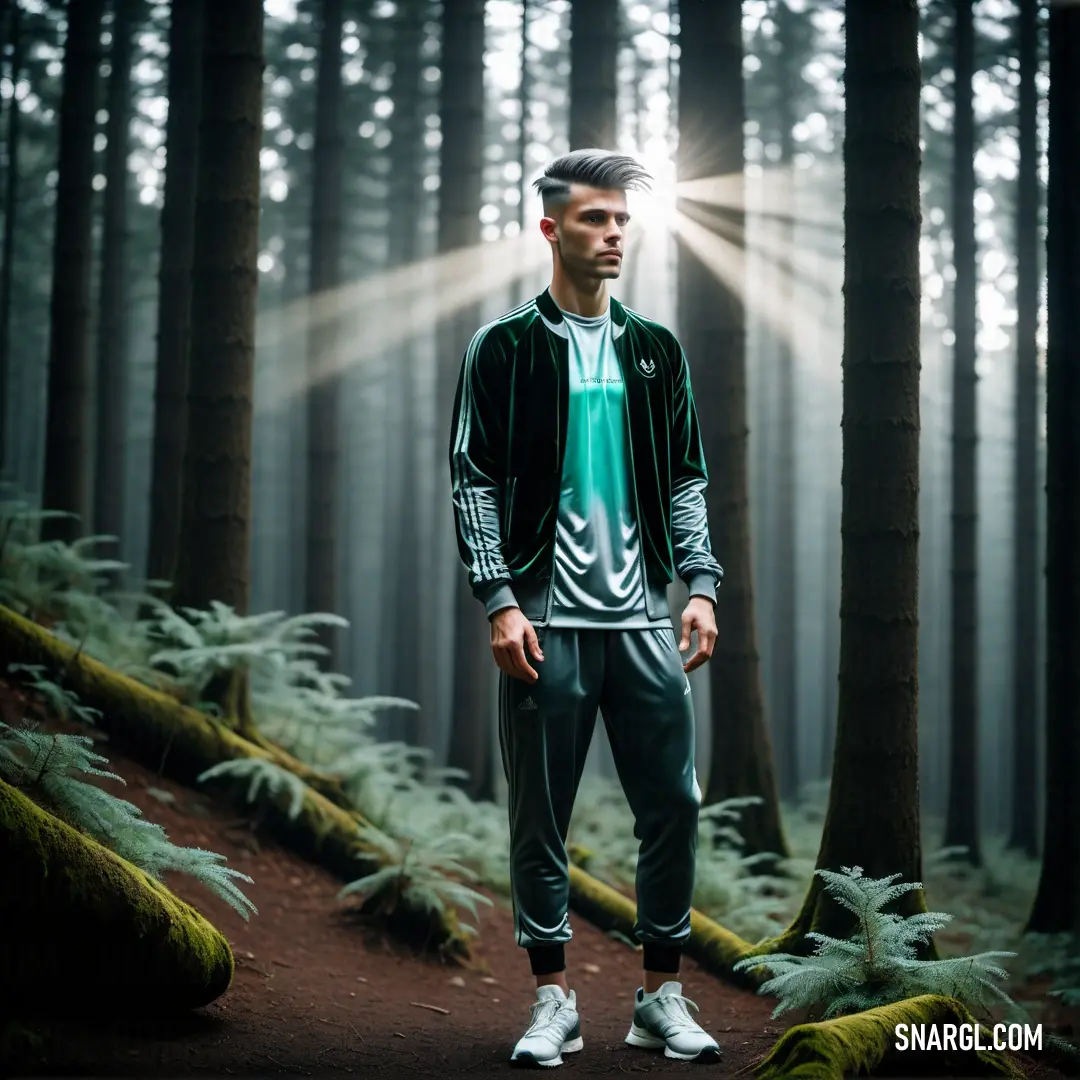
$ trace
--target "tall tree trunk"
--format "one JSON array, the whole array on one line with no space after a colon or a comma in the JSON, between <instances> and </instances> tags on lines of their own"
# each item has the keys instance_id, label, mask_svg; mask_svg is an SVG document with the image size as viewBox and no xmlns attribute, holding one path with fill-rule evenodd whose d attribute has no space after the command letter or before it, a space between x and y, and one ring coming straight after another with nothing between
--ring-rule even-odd
<instances>
[{"instance_id":1,"label":"tall tree trunk","mask_svg":"<svg viewBox=\"0 0 1080 1080\"><path fill-rule=\"evenodd\" d=\"M246 615L249 601L252 394L258 276L257 263L260 198L260 157L262 126L263 14L262 0L234 0L228 5L206 5L202 46L202 103L193 253L188 437L184 460L182 516L175 603L205 610L216 600ZM250 720L246 680L237 678L212 688L211 695L245 730Z\"/></svg>"},{"instance_id":2,"label":"tall tree trunk","mask_svg":"<svg viewBox=\"0 0 1080 1080\"><path fill-rule=\"evenodd\" d=\"M316 103L310 234L310 321L308 335L308 413L307 534L305 611L339 613L342 603L338 540L341 527L340 480L341 429L340 406L343 384L339 360L340 312L337 291L341 281L343 214L342 48L343 0L322 0ZM340 669L340 633L334 627L320 629L320 644L330 650L325 662L332 671Z\"/></svg>"},{"instance_id":3,"label":"tall tree trunk","mask_svg":"<svg viewBox=\"0 0 1080 1080\"><path fill-rule=\"evenodd\" d=\"M825 630L824 656L826 667L824 686L824 712L819 776L829 778L835 748L836 720L838 705L838 674L840 647L839 596L841 584L842 547L840 493L833 488L827 494L826 515L827 537L825 542L824 589L826 604L823 614Z\"/></svg>"},{"instance_id":4,"label":"tall tree trunk","mask_svg":"<svg viewBox=\"0 0 1080 1080\"><path fill-rule=\"evenodd\" d=\"M532 82L529 61L531 14L530 0L521 0L521 49L518 96L519 108L519 133L517 146L518 164L520 171L519 186L520 196L518 204L517 219L520 235L524 235L527 226L525 210L527 203L528 187L529 112L532 89ZM532 289L532 283L528 275L523 275L516 280L513 296L515 305L523 303L527 300Z\"/></svg>"},{"instance_id":5,"label":"tall tree trunk","mask_svg":"<svg viewBox=\"0 0 1080 1080\"><path fill-rule=\"evenodd\" d=\"M8 102L6 165L4 196L4 229L2 243L2 267L0 271L0 477L4 477L9 466L8 446L12 403L11 352L11 301L13 274L14 242L18 202L19 154L21 110L14 92ZM23 63L24 38L21 25L21 10L15 2L8 11L7 35L12 44L12 55L10 77L13 90L17 86Z\"/></svg>"},{"instance_id":6,"label":"tall tree trunk","mask_svg":"<svg viewBox=\"0 0 1080 1080\"><path fill-rule=\"evenodd\" d=\"M1080 173L1080 78L1075 60L1080 53L1080 6L1051 5L1050 13L1049 175L1047 197L1047 265L1048 299L1047 399L1046 704L1046 804L1042 871L1028 930L1080 934L1080 794L1075 780L1080 771L1080 423L1080 321L1076 297L1080 296L1080 204L1075 195L1075 179Z\"/></svg>"},{"instance_id":7,"label":"tall tree trunk","mask_svg":"<svg viewBox=\"0 0 1080 1080\"><path fill-rule=\"evenodd\" d=\"M444 0L443 15L440 188L438 246L440 254L480 244L479 216L483 180L485 0ZM494 764L490 692L495 670L484 611L473 596L454 550L453 554L451 647L453 659L448 766L465 770L470 775L465 787L474 799L494 799ZM445 474L445 450L452 438L450 427L455 386L462 355L480 319L479 307L474 305L445 320L440 329L437 397L440 467L438 476ZM440 505L449 510L445 484L437 487ZM450 522L448 513L439 513L439 520Z\"/></svg>"},{"instance_id":8,"label":"tall tree trunk","mask_svg":"<svg viewBox=\"0 0 1080 1080\"><path fill-rule=\"evenodd\" d=\"M106 98L107 109L105 167L106 184L102 227L102 249L97 320L96 455L93 531L122 539L125 510L125 486L127 367L126 267L129 133L131 105L131 73L133 34L139 0L113 0L109 63L110 69Z\"/></svg>"},{"instance_id":9,"label":"tall tree trunk","mask_svg":"<svg viewBox=\"0 0 1080 1080\"><path fill-rule=\"evenodd\" d=\"M679 328L692 369L709 477L707 501L712 547L725 571L716 609L719 636L709 665L712 742L705 799L707 805L736 796L758 796L764 803L744 811L740 827L750 853L787 854L774 777L770 741L765 718L753 601L748 506L744 283L722 282L681 242L678 253ZM703 0L680 5L679 145L678 172L680 182L709 177L742 178L744 105L741 5L737 0ZM706 225L712 215L721 235L732 238L741 270L745 259L745 219L741 186L727 207L712 210L680 198L680 211Z\"/></svg>"},{"instance_id":10,"label":"tall tree trunk","mask_svg":"<svg viewBox=\"0 0 1080 1080\"><path fill-rule=\"evenodd\" d=\"M920 188L918 10L915 0L879 0L873 5L849 4L846 19L845 245L843 387L841 649L838 714L832 782L817 867L835 870L860 865L872 878L900 873L902 881L921 882L918 780L917 697L920 300ZM848 936L851 914L828 898L815 875L802 908L786 935L785 947L800 947L810 929ZM901 898L905 910L922 910L921 890Z\"/></svg>"},{"instance_id":11,"label":"tall tree trunk","mask_svg":"<svg viewBox=\"0 0 1080 1080\"><path fill-rule=\"evenodd\" d=\"M795 796L800 784L796 703L797 699L796 618L797 573L795 535L796 493L795 433L794 306L794 137L797 74L793 69L793 22L796 17L784 0L779 0L775 13L780 54L778 62L779 145L780 156L775 168L775 187L782 201L767 210L777 216L779 293L777 335L777 453L773 500L774 570L771 611L772 635L770 715L772 722L779 794L786 799Z\"/></svg>"},{"instance_id":12,"label":"tall tree trunk","mask_svg":"<svg viewBox=\"0 0 1080 1080\"><path fill-rule=\"evenodd\" d=\"M974 125L972 83L974 72L973 0L954 0L954 107L952 201L953 256L956 273L954 287L954 345L952 417L951 618L950 770L944 844L967 847L966 859L976 866L982 864L979 825L977 666L977 397L976 356L976 248L974 222Z\"/></svg>"},{"instance_id":13,"label":"tall tree trunk","mask_svg":"<svg viewBox=\"0 0 1080 1080\"><path fill-rule=\"evenodd\" d=\"M177 568L182 496L183 465L187 426L187 397L191 324L191 301L202 54L203 0L172 0L168 48L168 115L166 129L167 163L161 219L161 251L158 274L157 349L147 577L172 582Z\"/></svg>"},{"instance_id":14,"label":"tall tree trunk","mask_svg":"<svg viewBox=\"0 0 1080 1080\"><path fill-rule=\"evenodd\" d=\"M1012 792L1009 845L1034 858L1038 852L1037 823L1037 741L1033 727L1037 712L1037 627L1038 591L1037 534L1038 352L1037 341L1040 276L1039 253L1039 192L1037 130L1038 0L1019 0L1017 39L1020 81L1018 127L1019 156L1015 242L1017 261L1017 361L1015 391L1013 606L1013 699Z\"/></svg>"},{"instance_id":15,"label":"tall tree trunk","mask_svg":"<svg viewBox=\"0 0 1080 1080\"><path fill-rule=\"evenodd\" d=\"M390 459L385 513L389 524L385 532L384 562L392 581L383 605L383 664L393 694L414 698L418 664L427 662L417 630L422 594L420 588L417 437L418 427L416 360L418 345L407 339L391 351L389 379L390 399L387 417L386 451ZM415 261L419 253L419 221L422 214L422 186L421 53L426 0L401 0L394 23L394 111L391 122L390 171L392 178L388 268L394 270ZM428 715L414 709L400 713L397 736L410 744L430 746L431 734Z\"/></svg>"},{"instance_id":16,"label":"tall tree trunk","mask_svg":"<svg viewBox=\"0 0 1080 1080\"><path fill-rule=\"evenodd\" d=\"M45 538L70 539L87 529L92 508L91 359L89 336L93 202L94 143L100 37L104 0L69 0L59 122L55 225L52 254L52 281L43 507L78 515L79 525L68 518L46 519L41 531Z\"/></svg>"},{"instance_id":17,"label":"tall tree trunk","mask_svg":"<svg viewBox=\"0 0 1080 1080\"><path fill-rule=\"evenodd\" d=\"M620 7L618 0L590 0L572 4L570 14L569 144L571 150L594 147L615 150L617 141L617 65L619 13Z\"/></svg>"},{"instance_id":18,"label":"tall tree trunk","mask_svg":"<svg viewBox=\"0 0 1080 1080\"><path fill-rule=\"evenodd\" d=\"M18 23L18 0L0 0L0 57L4 54L7 43L14 43L17 39L16 30Z\"/></svg>"}]
</instances>

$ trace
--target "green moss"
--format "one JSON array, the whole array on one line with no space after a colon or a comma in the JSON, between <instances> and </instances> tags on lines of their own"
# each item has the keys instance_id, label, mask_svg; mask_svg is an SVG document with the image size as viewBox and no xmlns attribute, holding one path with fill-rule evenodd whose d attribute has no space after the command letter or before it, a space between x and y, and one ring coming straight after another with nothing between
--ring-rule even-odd
<instances>
[{"instance_id":1,"label":"green moss","mask_svg":"<svg viewBox=\"0 0 1080 1080\"><path fill-rule=\"evenodd\" d=\"M194 787L201 772L224 760L255 757L270 760L299 776L307 786L300 814L294 819L288 814L290 795L281 795L266 807L262 822L282 844L350 882L383 866L381 855L359 841L355 826L366 823L342 792L340 783L295 759L260 736L258 746L217 721L82 654L31 621L0 605L0 653L11 661L42 665L85 703L102 711L98 726L108 734L112 745L179 782ZM427 942L447 957L468 957L471 943L454 914L406 909L398 912L392 922L412 939Z\"/></svg>"},{"instance_id":2,"label":"green moss","mask_svg":"<svg viewBox=\"0 0 1080 1080\"><path fill-rule=\"evenodd\" d=\"M566 846L569 860L575 865L588 872L594 855L593 851L584 845L572 842L568 842Z\"/></svg>"},{"instance_id":3,"label":"green moss","mask_svg":"<svg viewBox=\"0 0 1080 1080\"><path fill-rule=\"evenodd\" d=\"M896 1050L898 1025L976 1024L975 1019L961 1003L950 998L928 995L822 1022L795 1026L788 1030L754 1070L759 1080L773 1080L780 1077L819 1080L838 1080L855 1075L886 1075L900 1071L901 1075L980 1076L1005 1076L1019 1080L1025 1075L1008 1054L991 1050ZM992 1034L984 1028L980 1041L985 1046L992 1046Z\"/></svg>"},{"instance_id":4,"label":"green moss","mask_svg":"<svg viewBox=\"0 0 1080 1080\"><path fill-rule=\"evenodd\" d=\"M735 985L749 989L756 989L767 977L762 971L754 969L746 972L732 972L733 966L752 951L753 945L698 911L691 909L691 936L685 949L686 953L704 967Z\"/></svg>"},{"instance_id":5,"label":"green moss","mask_svg":"<svg viewBox=\"0 0 1080 1080\"><path fill-rule=\"evenodd\" d=\"M0 938L0 995L8 1004L91 1007L104 1001L123 1000L128 1008L152 1002L155 1009L190 1009L213 1001L229 987L234 973L234 957L226 938L197 911L153 879L100 844L44 810L18 790L0 780L0 836L3 842L5 875L0 884L0 918L5 932Z\"/></svg>"}]
</instances>

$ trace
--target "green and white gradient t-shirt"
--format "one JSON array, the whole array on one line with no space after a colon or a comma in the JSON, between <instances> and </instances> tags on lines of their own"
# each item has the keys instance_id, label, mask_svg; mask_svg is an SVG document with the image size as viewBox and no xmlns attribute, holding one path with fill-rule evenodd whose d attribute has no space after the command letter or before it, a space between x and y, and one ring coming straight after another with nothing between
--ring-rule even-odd
<instances>
[{"instance_id":1,"label":"green and white gradient t-shirt","mask_svg":"<svg viewBox=\"0 0 1080 1080\"><path fill-rule=\"evenodd\" d=\"M556 530L554 592L550 626L623 628L671 627L670 618L651 620L646 610L638 528L635 520L623 379L612 336L610 312L594 318L563 312L569 338L569 417Z\"/></svg>"}]
</instances>

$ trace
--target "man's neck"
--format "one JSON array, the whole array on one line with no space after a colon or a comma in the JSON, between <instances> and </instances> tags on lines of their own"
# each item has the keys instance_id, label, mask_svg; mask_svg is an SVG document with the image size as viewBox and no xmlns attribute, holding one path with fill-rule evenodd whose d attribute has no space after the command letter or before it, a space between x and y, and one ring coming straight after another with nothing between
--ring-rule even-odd
<instances>
[{"instance_id":1,"label":"man's neck","mask_svg":"<svg viewBox=\"0 0 1080 1080\"><path fill-rule=\"evenodd\" d=\"M597 317L605 314L609 306L609 296L606 279L578 283L573 281L556 266L549 289L550 294L558 306L564 311L585 317Z\"/></svg>"}]
</instances>

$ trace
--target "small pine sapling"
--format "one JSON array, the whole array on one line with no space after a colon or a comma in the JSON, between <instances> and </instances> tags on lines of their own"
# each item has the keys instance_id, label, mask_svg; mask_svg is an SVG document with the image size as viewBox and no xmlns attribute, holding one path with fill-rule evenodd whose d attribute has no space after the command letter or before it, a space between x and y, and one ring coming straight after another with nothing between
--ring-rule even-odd
<instances>
[{"instance_id":1,"label":"small pine sapling","mask_svg":"<svg viewBox=\"0 0 1080 1080\"><path fill-rule=\"evenodd\" d=\"M829 1017L866 1010L924 994L945 995L959 1000L969 1007L987 1008L993 1004L1019 1009L995 980L1005 980L1009 974L994 962L1017 954L1009 952L985 952L970 956L935 960L919 959L917 949L951 921L951 915L938 912L922 912L905 917L882 910L905 893L922 888L921 883L895 883L900 874L878 879L864 878L861 867L842 868L840 872L817 870L830 897L857 917L857 930L847 941L812 931L805 936L817 943L812 956L778 954L747 957L734 966L736 972L766 967L773 976L761 985L759 993L779 998L773 1017L798 1008Z\"/></svg>"}]
</instances>

